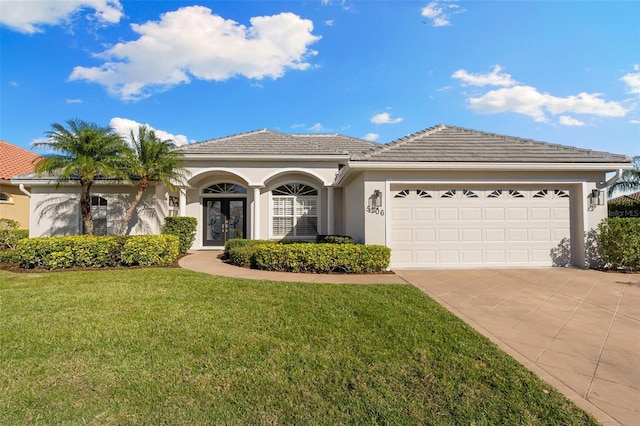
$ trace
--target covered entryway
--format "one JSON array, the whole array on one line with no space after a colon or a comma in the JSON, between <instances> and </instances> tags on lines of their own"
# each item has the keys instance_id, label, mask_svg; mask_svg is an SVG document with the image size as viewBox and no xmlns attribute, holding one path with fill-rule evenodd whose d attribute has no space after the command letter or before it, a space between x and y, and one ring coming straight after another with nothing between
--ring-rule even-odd
<instances>
[{"instance_id":1,"label":"covered entryway","mask_svg":"<svg viewBox=\"0 0 640 426\"><path fill-rule=\"evenodd\" d=\"M554 187L510 186L490 185L480 186L458 186L406 185L391 185L390 202L390 246L392 250L392 268L430 267L482 267L521 266L552 266L551 250L558 247L563 238L570 238L570 192L568 188Z\"/></svg>"}]
</instances>

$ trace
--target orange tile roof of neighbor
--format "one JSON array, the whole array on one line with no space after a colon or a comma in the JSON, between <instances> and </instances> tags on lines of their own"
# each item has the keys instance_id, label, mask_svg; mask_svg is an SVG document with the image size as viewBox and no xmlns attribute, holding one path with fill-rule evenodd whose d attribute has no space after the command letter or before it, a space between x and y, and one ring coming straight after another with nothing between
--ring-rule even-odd
<instances>
[{"instance_id":1,"label":"orange tile roof of neighbor","mask_svg":"<svg viewBox=\"0 0 640 426\"><path fill-rule=\"evenodd\" d=\"M32 172L34 170L36 160L40 158L40 156L30 151L11 144L4 141L0 141L0 180L10 180L12 176L24 173Z\"/></svg>"}]
</instances>

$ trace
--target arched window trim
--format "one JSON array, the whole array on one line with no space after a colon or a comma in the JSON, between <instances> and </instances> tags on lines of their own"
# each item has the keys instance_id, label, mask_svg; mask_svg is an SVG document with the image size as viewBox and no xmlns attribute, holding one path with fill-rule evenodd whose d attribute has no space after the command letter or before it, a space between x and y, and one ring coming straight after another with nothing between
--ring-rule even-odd
<instances>
[{"instance_id":1,"label":"arched window trim","mask_svg":"<svg viewBox=\"0 0 640 426\"><path fill-rule=\"evenodd\" d=\"M217 181L209 184L201 189L200 193L204 196L226 196L247 196L247 187L243 184L238 183L231 180L225 180L223 181Z\"/></svg>"},{"instance_id":2,"label":"arched window trim","mask_svg":"<svg viewBox=\"0 0 640 426\"><path fill-rule=\"evenodd\" d=\"M0 192L0 203L12 203L13 201L13 199L11 195L7 193L3 192Z\"/></svg>"}]
</instances>

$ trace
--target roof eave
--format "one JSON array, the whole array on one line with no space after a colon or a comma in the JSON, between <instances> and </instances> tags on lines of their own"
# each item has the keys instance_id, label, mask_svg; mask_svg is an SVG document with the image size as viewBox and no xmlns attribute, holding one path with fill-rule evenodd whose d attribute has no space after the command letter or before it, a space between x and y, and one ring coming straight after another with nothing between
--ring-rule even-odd
<instances>
[{"instance_id":1,"label":"roof eave","mask_svg":"<svg viewBox=\"0 0 640 426\"><path fill-rule=\"evenodd\" d=\"M633 163L603 162L599 162L593 163L589 162L535 163L511 162L503 162L499 163L495 162L398 162L350 161L348 166L353 169L386 170L492 170L526 170L539 171L554 170L583 171L614 171L620 169L633 169Z\"/></svg>"}]
</instances>

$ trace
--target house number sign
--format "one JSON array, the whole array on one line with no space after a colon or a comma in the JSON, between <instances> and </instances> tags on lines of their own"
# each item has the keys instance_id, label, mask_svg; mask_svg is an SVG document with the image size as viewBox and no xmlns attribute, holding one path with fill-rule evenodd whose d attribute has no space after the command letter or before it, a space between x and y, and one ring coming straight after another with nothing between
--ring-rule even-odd
<instances>
[{"instance_id":1,"label":"house number sign","mask_svg":"<svg viewBox=\"0 0 640 426\"><path fill-rule=\"evenodd\" d=\"M367 213L376 214L384 217L385 213L384 209L381 209L377 207L367 207L366 210Z\"/></svg>"}]
</instances>

